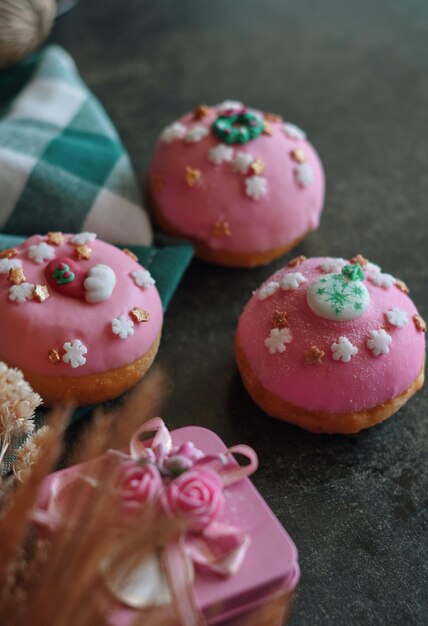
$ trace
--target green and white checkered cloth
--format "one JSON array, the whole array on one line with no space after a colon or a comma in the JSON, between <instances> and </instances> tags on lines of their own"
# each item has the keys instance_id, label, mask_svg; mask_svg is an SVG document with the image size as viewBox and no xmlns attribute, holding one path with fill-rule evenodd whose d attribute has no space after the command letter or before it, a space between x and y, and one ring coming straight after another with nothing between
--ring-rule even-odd
<instances>
[{"instance_id":1,"label":"green and white checkered cloth","mask_svg":"<svg viewBox=\"0 0 428 626\"><path fill-rule=\"evenodd\" d=\"M72 58L59 46L48 46L22 64L0 73L0 231L20 235L26 235L53 230L68 232L95 231L102 238L116 243L146 245L151 244L152 234L149 218L141 205L138 185L127 153L105 111L80 77Z\"/></svg>"}]
</instances>

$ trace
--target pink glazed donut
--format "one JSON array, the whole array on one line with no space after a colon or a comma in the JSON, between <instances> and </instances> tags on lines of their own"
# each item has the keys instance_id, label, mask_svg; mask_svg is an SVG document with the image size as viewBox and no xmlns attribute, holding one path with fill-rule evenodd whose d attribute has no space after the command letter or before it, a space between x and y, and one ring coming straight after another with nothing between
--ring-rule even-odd
<instances>
[{"instance_id":1,"label":"pink glazed donut","mask_svg":"<svg viewBox=\"0 0 428 626\"><path fill-rule=\"evenodd\" d=\"M268 414L314 432L333 433L353 433L382 421L392 415L423 385L424 377L425 341L426 326L409 296L406 285L357 254L350 262L339 258L296 258L268 279L253 295L240 317L235 340L236 357L244 384L255 402Z\"/></svg>"},{"instance_id":2,"label":"pink glazed donut","mask_svg":"<svg viewBox=\"0 0 428 626\"><path fill-rule=\"evenodd\" d=\"M246 108L241 102L227 101L213 107L202 105L163 130L148 171L149 204L158 223L166 232L189 239L194 244L197 256L207 261L231 267L250 267L267 263L286 252L303 239L308 232L317 228L323 206L325 186L324 173L319 157L301 129L291 123L284 123L281 117Z\"/></svg>"},{"instance_id":3,"label":"pink glazed donut","mask_svg":"<svg viewBox=\"0 0 428 626\"><path fill-rule=\"evenodd\" d=\"M10 365L20 368L32 386L42 397L46 406L69 403L75 406L101 402L121 394L138 381L151 365L159 345L163 317L161 300L150 273L141 266L132 252L120 249L97 239L95 233L64 234L57 232L45 236L35 235L18 247L0 252L0 358Z\"/></svg>"}]
</instances>

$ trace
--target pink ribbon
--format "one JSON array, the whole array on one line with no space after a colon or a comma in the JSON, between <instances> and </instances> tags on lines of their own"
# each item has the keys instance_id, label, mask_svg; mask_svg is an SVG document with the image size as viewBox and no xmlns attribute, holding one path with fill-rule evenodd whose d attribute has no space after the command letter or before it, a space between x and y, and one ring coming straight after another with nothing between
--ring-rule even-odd
<instances>
[{"instance_id":1,"label":"pink ribbon","mask_svg":"<svg viewBox=\"0 0 428 626\"><path fill-rule=\"evenodd\" d=\"M196 602L192 577L192 564L199 572L213 574L224 578L234 575L239 569L244 559L250 540L248 536L239 529L214 520L200 532L186 532L176 541L172 542L165 547L163 561L170 586L181 622L185 626L203 626L207 623ZM73 490L81 492L82 488L92 489L97 486L97 480L79 469L78 475L61 474L54 479L50 488L50 494L46 510L38 509L33 512L33 519L54 532L67 516L67 507L73 499ZM140 461L144 459L160 466L173 450L173 443L169 431L161 418L157 417L148 421L132 435L128 455L116 450L109 450L107 454L117 456L122 459ZM206 466L215 471L220 477L224 488L255 472L258 466L257 455L253 449L245 445L236 445L218 455L205 455L195 461L194 466ZM243 466L238 465L234 459L235 454L247 459L248 463ZM94 460L83 465L86 469L98 461Z\"/></svg>"}]
</instances>

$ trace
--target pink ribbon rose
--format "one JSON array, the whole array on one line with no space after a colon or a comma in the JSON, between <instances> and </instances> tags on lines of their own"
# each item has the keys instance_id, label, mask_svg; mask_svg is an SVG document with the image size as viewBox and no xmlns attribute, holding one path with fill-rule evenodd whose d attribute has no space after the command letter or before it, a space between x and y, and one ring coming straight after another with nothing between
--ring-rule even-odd
<instances>
[{"instance_id":1,"label":"pink ribbon rose","mask_svg":"<svg viewBox=\"0 0 428 626\"><path fill-rule=\"evenodd\" d=\"M125 514L132 515L138 514L142 504L149 502L154 502L162 488L162 479L156 466L150 463L137 463L133 461L129 461L122 464L119 470L119 474L117 487L122 497L122 509Z\"/></svg>"},{"instance_id":2,"label":"pink ribbon rose","mask_svg":"<svg viewBox=\"0 0 428 626\"><path fill-rule=\"evenodd\" d=\"M182 517L186 522L188 530L198 532L204 529L217 517L224 507L225 500L222 483L217 473L207 468L200 468L196 467L177 477L168 484L162 496L162 502L165 512L169 515Z\"/></svg>"}]
</instances>

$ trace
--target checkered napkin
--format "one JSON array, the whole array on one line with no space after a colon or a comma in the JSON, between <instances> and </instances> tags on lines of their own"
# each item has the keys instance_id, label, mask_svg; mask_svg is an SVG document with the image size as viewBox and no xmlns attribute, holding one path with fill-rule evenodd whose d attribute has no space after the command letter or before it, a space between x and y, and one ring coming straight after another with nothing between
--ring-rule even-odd
<instances>
[{"instance_id":1,"label":"checkered napkin","mask_svg":"<svg viewBox=\"0 0 428 626\"><path fill-rule=\"evenodd\" d=\"M56 230L67 232L94 231L103 239L124 244L150 245L152 238L150 222L140 203L139 189L126 151L105 111L81 79L72 58L59 46L48 46L22 64L0 74L0 231L23 235Z\"/></svg>"}]
</instances>

